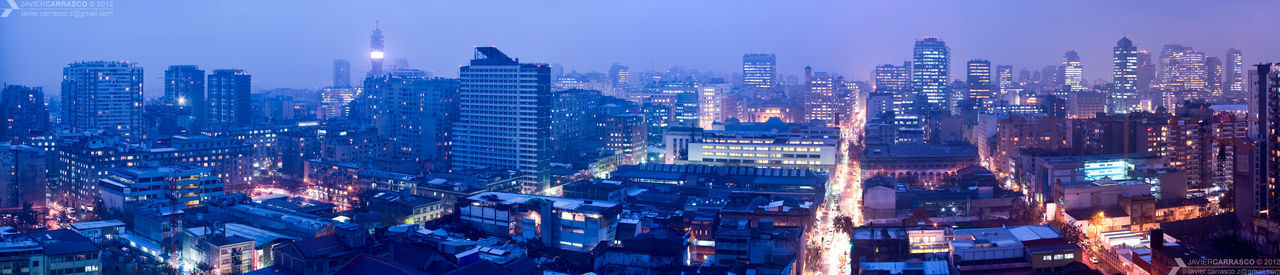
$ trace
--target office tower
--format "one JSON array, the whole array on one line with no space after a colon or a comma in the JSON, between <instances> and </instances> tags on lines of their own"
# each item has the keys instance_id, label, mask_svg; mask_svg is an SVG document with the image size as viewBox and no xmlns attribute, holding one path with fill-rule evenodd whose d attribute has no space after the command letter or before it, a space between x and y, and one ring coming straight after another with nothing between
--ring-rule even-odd
<instances>
[{"instance_id":1,"label":"office tower","mask_svg":"<svg viewBox=\"0 0 1280 275\"><path fill-rule=\"evenodd\" d=\"M348 105L364 90L359 87L331 87L321 89L320 94L320 105L316 112L318 120L326 120L332 118L347 116L350 112Z\"/></svg>"},{"instance_id":2,"label":"office tower","mask_svg":"<svg viewBox=\"0 0 1280 275\"><path fill-rule=\"evenodd\" d=\"M1139 82L1139 53L1131 40L1124 36L1113 49L1113 71L1112 86L1109 98L1109 109L1111 113L1126 113L1135 108L1137 103Z\"/></svg>"},{"instance_id":3,"label":"office tower","mask_svg":"<svg viewBox=\"0 0 1280 275\"><path fill-rule=\"evenodd\" d=\"M820 120L826 123L826 125L834 125L838 124L837 115L837 101L835 79L827 73L823 72L813 73L811 67L805 66L806 91L803 98L805 111L804 122L809 122L815 120Z\"/></svg>"},{"instance_id":4,"label":"office tower","mask_svg":"<svg viewBox=\"0 0 1280 275\"><path fill-rule=\"evenodd\" d=\"M698 90L698 105L700 110L698 122L698 127L706 129L710 129L713 123L724 121L723 113L724 101L724 97L729 89L729 84L706 84L697 88Z\"/></svg>"},{"instance_id":5,"label":"office tower","mask_svg":"<svg viewBox=\"0 0 1280 275\"><path fill-rule=\"evenodd\" d=\"M1257 100L1255 104L1260 113L1258 117L1258 126L1262 135L1258 140L1258 151L1260 155L1258 168L1260 177L1254 183L1252 200L1254 204L1254 209L1237 209L1237 211L1249 211L1254 215L1273 222L1280 220L1280 192L1275 183L1280 177L1280 141L1280 132L1276 131L1280 128L1280 63L1256 64L1255 85Z\"/></svg>"},{"instance_id":6,"label":"office tower","mask_svg":"<svg viewBox=\"0 0 1280 275\"><path fill-rule=\"evenodd\" d=\"M34 207L42 207L46 206L47 171L46 167L48 162L45 151L39 148L23 145L11 145L0 143L0 209L21 209L26 203Z\"/></svg>"},{"instance_id":7,"label":"office tower","mask_svg":"<svg viewBox=\"0 0 1280 275\"><path fill-rule=\"evenodd\" d=\"M618 114L607 114L602 122L605 129L605 143L606 149L614 151L619 157L620 162L617 165L630 165L641 164L645 162L648 133L648 126L643 115L630 113L622 113Z\"/></svg>"},{"instance_id":8,"label":"office tower","mask_svg":"<svg viewBox=\"0 0 1280 275\"><path fill-rule=\"evenodd\" d=\"M996 99L997 102L1002 101L1013 101L1014 96L1012 95L1014 84L1014 79L1013 66L1009 65L997 65L995 74L998 92Z\"/></svg>"},{"instance_id":9,"label":"office tower","mask_svg":"<svg viewBox=\"0 0 1280 275\"><path fill-rule=\"evenodd\" d=\"M1087 83L1084 83L1083 67L1079 56L1076 51L1072 50L1065 53L1062 62L1064 85L1069 86L1071 91L1082 91L1087 89Z\"/></svg>"},{"instance_id":10,"label":"office tower","mask_svg":"<svg viewBox=\"0 0 1280 275\"><path fill-rule=\"evenodd\" d=\"M1205 79L1206 85L1205 89L1208 91L1210 96L1217 97L1223 94L1222 86L1223 74L1223 63L1220 57L1209 56L1205 58L1205 64L1206 74Z\"/></svg>"},{"instance_id":11,"label":"office tower","mask_svg":"<svg viewBox=\"0 0 1280 275\"><path fill-rule=\"evenodd\" d=\"M1160 64L1159 87L1167 91L1173 91L1196 90L1203 91L1207 86L1206 76L1205 55L1201 52L1195 51L1193 48L1175 44L1164 45L1160 58Z\"/></svg>"},{"instance_id":12,"label":"office tower","mask_svg":"<svg viewBox=\"0 0 1280 275\"><path fill-rule=\"evenodd\" d=\"M988 111L996 105L994 101L995 97L993 92L994 88L992 78L992 69L990 61L979 59L975 59L967 62L967 81L968 92L966 99L970 101L977 106L981 107L981 111Z\"/></svg>"},{"instance_id":13,"label":"office tower","mask_svg":"<svg viewBox=\"0 0 1280 275\"><path fill-rule=\"evenodd\" d=\"M1138 60L1137 79L1136 83L1137 97L1134 101L1141 110L1154 111L1148 103L1160 97L1156 88L1157 80L1156 76L1158 71L1157 66L1149 52L1140 49L1137 54Z\"/></svg>"},{"instance_id":14,"label":"office tower","mask_svg":"<svg viewBox=\"0 0 1280 275\"><path fill-rule=\"evenodd\" d=\"M911 69L910 62L904 62L903 66L898 66L887 64L876 66L874 72L874 91L878 93L886 93L892 95L892 110L898 113L902 113L908 110L914 110L916 97L914 92L911 88Z\"/></svg>"},{"instance_id":15,"label":"office tower","mask_svg":"<svg viewBox=\"0 0 1280 275\"><path fill-rule=\"evenodd\" d=\"M609 72L610 82L611 86L614 88L615 92L623 92L625 88L629 87L631 84L631 74L628 66L622 65L615 62L610 68Z\"/></svg>"},{"instance_id":16,"label":"office tower","mask_svg":"<svg viewBox=\"0 0 1280 275\"><path fill-rule=\"evenodd\" d=\"M1038 83L1042 89L1049 90L1058 90L1065 84L1065 77L1063 67L1062 65L1047 65L1041 69L1039 78L1038 79Z\"/></svg>"},{"instance_id":17,"label":"office tower","mask_svg":"<svg viewBox=\"0 0 1280 275\"><path fill-rule=\"evenodd\" d=\"M50 127L49 111L41 88L15 85L6 85L0 97L0 120L0 142L8 142L15 143L26 137L41 135L47 133Z\"/></svg>"},{"instance_id":18,"label":"office tower","mask_svg":"<svg viewBox=\"0 0 1280 275\"><path fill-rule=\"evenodd\" d=\"M527 173L523 192L530 193L540 192L548 188L550 180L551 93L550 66L543 64L521 63L492 47L477 47L471 64L460 68L460 93L459 97L460 119L454 126L453 163L452 169L470 169L493 168L516 169Z\"/></svg>"},{"instance_id":19,"label":"office tower","mask_svg":"<svg viewBox=\"0 0 1280 275\"><path fill-rule=\"evenodd\" d=\"M70 64L64 69L61 94L62 100L62 124L74 132L97 130L109 130L119 132L129 141L140 141L144 132L142 128L143 68L127 61L83 61Z\"/></svg>"},{"instance_id":20,"label":"office tower","mask_svg":"<svg viewBox=\"0 0 1280 275\"><path fill-rule=\"evenodd\" d=\"M929 109L946 111L954 107L948 95L949 67L949 49L942 40L932 37L925 37L915 42L912 64L911 77L912 89L917 96L925 101L915 103Z\"/></svg>"},{"instance_id":21,"label":"office tower","mask_svg":"<svg viewBox=\"0 0 1280 275\"><path fill-rule=\"evenodd\" d=\"M172 65L165 71L164 98L166 105L176 106L181 109L190 110L194 111L204 104L205 82L205 71L200 69L194 65Z\"/></svg>"},{"instance_id":22,"label":"office tower","mask_svg":"<svg viewBox=\"0 0 1280 275\"><path fill-rule=\"evenodd\" d=\"M384 90L388 100L399 103L390 105L388 117L395 146L394 150L401 159L430 163L434 166L443 166L447 157L450 131L458 113L456 99L459 89L458 81L450 79L429 79L389 75Z\"/></svg>"},{"instance_id":23,"label":"office tower","mask_svg":"<svg viewBox=\"0 0 1280 275\"><path fill-rule=\"evenodd\" d=\"M777 85L776 58L775 54L745 54L743 57L743 85L749 88L771 88Z\"/></svg>"},{"instance_id":24,"label":"office tower","mask_svg":"<svg viewBox=\"0 0 1280 275\"><path fill-rule=\"evenodd\" d=\"M893 111L893 95L889 93L873 92L867 95L866 106L865 120L869 122L874 121L883 113Z\"/></svg>"},{"instance_id":25,"label":"office tower","mask_svg":"<svg viewBox=\"0 0 1280 275\"><path fill-rule=\"evenodd\" d=\"M207 116L211 124L217 124L225 126L246 125L252 122L251 87L251 76L242 70L234 69L218 69L208 76L208 86L207 101L209 102Z\"/></svg>"},{"instance_id":26,"label":"office tower","mask_svg":"<svg viewBox=\"0 0 1280 275\"><path fill-rule=\"evenodd\" d=\"M333 87L351 87L351 79L350 64L347 60L341 59L335 59L333 63Z\"/></svg>"},{"instance_id":27,"label":"office tower","mask_svg":"<svg viewBox=\"0 0 1280 275\"><path fill-rule=\"evenodd\" d=\"M383 61L384 57L383 36L380 27L376 26L370 37L371 49L370 55L371 61L371 70L368 75L379 75L383 73Z\"/></svg>"},{"instance_id":28,"label":"office tower","mask_svg":"<svg viewBox=\"0 0 1280 275\"><path fill-rule=\"evenodd\" d=\"M696 127L700 125L699 120L701 112L699 105L700 97L696 90L691 90L677 93L672 106L673 116L673 126L684 127Z\"/></svg>"},{"instance_id":29,"label":"office tower","mask_svg":"<svg viewBox=\"0 0 1280 275\"><path fill-rule=\"evenodd\" d=\"M602 95L601 91L580 89L571 89L562 91L553 92L551 114L551 148L558 156L567 155L576 155L584 142L591 142L600 140L600 132L597 119L601 117L602 109L601 105Z\"/></svg>"},{"instance_id":30,"label":"office tower","mask_svg":"<svg viewBox=\"0 0 1280 275\"><path fill-rule=\"evenodd\" d=\"M1245 79L1244 63L1241 50L1232 48L1228 50L1225 56L1226 60L1224 71L1223 88L1225 93L1235 96L1243 95L1247 91Z\"/></svg>"}]
</instances>

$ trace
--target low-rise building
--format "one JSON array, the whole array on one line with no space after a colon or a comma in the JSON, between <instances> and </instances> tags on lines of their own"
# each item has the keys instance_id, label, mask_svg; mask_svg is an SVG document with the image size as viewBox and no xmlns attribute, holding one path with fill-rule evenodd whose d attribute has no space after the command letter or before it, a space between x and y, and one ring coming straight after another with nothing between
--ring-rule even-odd
<instances>
[{"instance_id":1,"label":"low-rise building","mask_svg":"<svg viewBox=\"0 0 1280 275\"><path fill-rule=\"evenodd\" d=\"M116 209L122 209L129 205L137 205L147 203L154 203L165 204L174 203L183 208L196 207L213 198L224 194L224 185L210 168L191 166L162 166L158 167L123 167L112 170L106 176L99 180L99 188L102 193L101 197L105 206Z\"/></svg>"},{"instance_id":2,"label":"low-rise building","mask_svg":"<svg viewBox=\"0 0 1280 275\"><path fill-rule=\"evenodd\" d=\"M602 241L610 241L614 239L619 215L621 208L618 202L584 200L500 192L485 192L466 198L465 203L458 203L462 221L472 225L491 235L525 241L540 240L546 245L572 251L589 251Z\"/></svg>"}]
</instances>

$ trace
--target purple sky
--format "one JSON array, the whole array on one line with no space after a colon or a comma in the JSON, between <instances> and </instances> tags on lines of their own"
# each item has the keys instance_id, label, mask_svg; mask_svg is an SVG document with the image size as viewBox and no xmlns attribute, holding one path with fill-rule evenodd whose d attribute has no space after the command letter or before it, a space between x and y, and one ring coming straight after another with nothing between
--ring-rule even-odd
<instances>
[{"instance_id":1,"label":"purple sky","mask_svg":"<svg viewBox=\"0 0 1280 275\"><path fill-rule=\"evenodd\" d=\"M115 1L112 17L22 17L18 11L0 20L0 82L43 86L48 94L57 94L62 68L71 61L95 59L128 60L140 63L147 71L146 91L150 97L162 93L162 71L171 64L195 64L205 69L242 68L254 75L254 90L277 88L318 88L331 84L331 60L341 58L351 60L354 79L361 79L368 67L368 35L377 20L385 33L388 61L406 57L413 67L429 70L440 76L456 76L458 67L471 57L471 47L494 45L521 60L563 64L568 70L603 71L614 61L631 66L634 72L680 64L698 70L738 71L743 52L776 52L781 72L798 74L805 65L865 80L874 65L908 60L913 40L922 36L940 36L953 50L953 78L961 77L965 60L980 58L1021 68L1037 68L1059 61L1065 50L1079 51L1089 80L1110 76L1111 46L1125 34L1141 49L1157 53L1163 44L1180 43L1219 57L1231 46L1244 50L1247 64L1280 60L1280 35L1266 29L1280 20L1273 13L1280 9L1280 1L1245 1L785 1L698 0L694 1L304 1Z\"/></svg>"}]
</instances>

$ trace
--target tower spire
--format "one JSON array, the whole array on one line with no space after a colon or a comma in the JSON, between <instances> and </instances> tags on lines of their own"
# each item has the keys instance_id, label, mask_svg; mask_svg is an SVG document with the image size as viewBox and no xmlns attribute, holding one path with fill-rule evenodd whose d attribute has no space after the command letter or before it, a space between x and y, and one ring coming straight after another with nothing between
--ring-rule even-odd
<instances>
[{"instance_id":1,"label":"tower spire","mask_svg":"<svg viewBox=\"0 0 1280 275\"><path fill-rule=\"evenodd\" d=\"M378 75L382 74L382 67L384 55L383 48L383 36L380 30L380 22L375 20L375 30L373 30L371 37L371 50L370 54L371 62L371 66L370 75Z\"/></svg>"}]
</instances>

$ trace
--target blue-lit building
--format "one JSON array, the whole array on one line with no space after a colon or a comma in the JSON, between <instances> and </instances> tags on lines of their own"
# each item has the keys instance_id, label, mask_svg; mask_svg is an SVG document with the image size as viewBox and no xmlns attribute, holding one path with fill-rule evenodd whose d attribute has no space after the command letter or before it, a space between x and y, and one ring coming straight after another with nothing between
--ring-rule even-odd
<instances>
[{"instance_id":1,"label":"blue-lit building","mask_svg":"<svg viewBox=\"0 0 1280 275\"><path fill-rule=\"evenodd\" d=\"M911 63L911 85L920 102L915 103L930 110L950 110L955 107L955 103L950 100L948 87L950 67L950 51L945 42L935 37L927 37L916 40Z\"/></svg>"},{"instance_id":2,"label":"blue-lit building","mask_svg":"<svg viewBox=\"0 0 1280 275\"><path fill-rule=\"evenodd\" d=\"M213 70L208 79L208 88L207 99L208 103L207 116L211 123L223 125L245 125L252 122L251 87L251 76L242 70L230 69Z\"/></svg>"},{"instance_id":3,"label":"blue-lit building","mask_svg":"<svg viewBox=\"0 0 1280 275\"><path fill-rule=\"evenodd\" d=\"M161 166L157 167L124 167L115 169L99 181L99 186L102 191L101 198L106 207L116 209L123 209L129 206L156 205L167 205L171 203L176 203L178 207L187 208L200 206L209 200L224 194L224 186L217 176L208 168L195 166Z\"/></svg>"},{"instance_id":4,"label":"blue-lit building","mask_svg":"<svg viewBox=\"0 0 1280 275\"><path fill-rule=\"evenodd\" d=\"M45 96L41 88L15 85L6 85L0 97L0 133L0 141L7 142L15 142L29 137L42 135L48 132L50 128L49 110L45 102Z\"/></svg>"},{"instance_id":5,"label":"blue-lit building","mask_svg":"<svg viewBox=\"0 0 1280 275\"><path fill-rule=\"evenodd\" d=\"M124 61L83 61L70 64L64 68L61 95L61 125L75 132L81 132L95 130L108 130L121 133L129 141L141 141L145 132L142 128L143 120L143 68L133 63ZM99 104L107 101L114 104Z\"/></svg>"},{"instance_id":6,"label":"blue-lit building","mask_svg":"<svg viewBox=\"0 0 1280 275\"><path fill-rule=\"evenodd\" d=\"M1109 99L1108 109L1109 113L1126 113L1137 107L1138 92L1139 64L1137 47L1133 45L1132 41L1125 37L1118 41L1117 44L1113 49L1113 70L1112 85Z\"/></svg>"},{"instance_id":7,"label":"blue-lit building","mask_svg":"<svg viewBox=\"0 0 1280 275\"><path fill-rule=\"evenodd\" d=\"M516 169L526 173L527 177L524 193L538 192L547 188L550 182L551 142L551 123L552 94L550 84L550 68L547 64L521 63L493 47L477 47L469 66L460 67L461 92L459 96L460 120L454 124L452 169L470 169L497 168Z\"/></svg>"},{"instance_id":8,"label":"blue-lit building","mask_svg":"<svg viewBox=\"0 0 1280 275\"><path fill-rule=\"evenodd\" d=\"M745 54L743 57L743 86L751 88L762 88L767 89L777 86L776 57L774 54Z\"/></svg>"}]
</instances>

